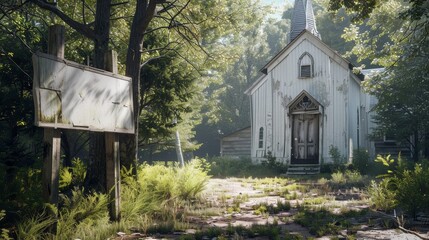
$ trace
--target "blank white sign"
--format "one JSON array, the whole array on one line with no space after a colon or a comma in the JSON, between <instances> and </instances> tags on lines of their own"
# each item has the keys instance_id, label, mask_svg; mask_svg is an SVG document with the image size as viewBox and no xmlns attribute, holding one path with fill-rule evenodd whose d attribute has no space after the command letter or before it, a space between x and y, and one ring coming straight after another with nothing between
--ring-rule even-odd
<instances>
[{"instance_id":1,"label":"blank white sign","mask_svg":"<svg viewBox=\"0 0 429 240\"><path fill-rule=\"evenodd\" d=\"M35 108L35 126L56 128L77 129L93 131L111 132L134 133L134 128L132 96L132 85L131 78L79 64L52 56L46 54L38 53L33 55L33 65L34 69L33 88Z\"/></svg>"}]
</instances>

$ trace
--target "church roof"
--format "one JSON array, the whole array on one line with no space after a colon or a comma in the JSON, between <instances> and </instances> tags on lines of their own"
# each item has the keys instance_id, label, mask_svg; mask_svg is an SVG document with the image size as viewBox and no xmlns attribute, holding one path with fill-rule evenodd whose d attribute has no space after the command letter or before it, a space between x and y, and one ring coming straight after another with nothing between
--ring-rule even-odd
<instances>
[{"instance_id":1,"label":"church roof","mask_svg":"<svg viewBox=\"0 0 429 240\"><path fill-rule=\"evenodd\" d=\"M289 42L293 41L304 29L308 31L320 39L322 38L317 30L315 18L314 14L311 0L295 0L292 18L291 23L291 28Z\"/></svg>"}]
</instances>

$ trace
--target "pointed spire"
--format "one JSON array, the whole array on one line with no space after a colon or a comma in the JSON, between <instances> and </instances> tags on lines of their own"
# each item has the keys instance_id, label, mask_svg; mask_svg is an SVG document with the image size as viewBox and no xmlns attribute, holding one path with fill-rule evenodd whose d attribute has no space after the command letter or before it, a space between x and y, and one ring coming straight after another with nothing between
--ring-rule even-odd
<instances>
[{"instance_id":1,"label":"pointed spire","mask_svg":"<svg viewBox=\"0 0 429 240\"><path fill-rule=\"evenodd\" d=\"M311 0L295 0L292 18L291 25L290 38L289 42L293 41L304 29L307 30L320 39L321 37L317 30L315 18L312 5Z\"/></svg>"}]
</instances>

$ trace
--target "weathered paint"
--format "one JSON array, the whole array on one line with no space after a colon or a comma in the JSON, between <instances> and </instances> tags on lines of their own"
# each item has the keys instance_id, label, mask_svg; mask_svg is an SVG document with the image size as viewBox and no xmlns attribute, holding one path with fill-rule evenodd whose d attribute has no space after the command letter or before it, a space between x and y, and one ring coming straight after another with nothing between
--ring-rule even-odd
<instances>
[{"instance_id":1,"label":"weathered paint","mask_svg":"<svg viewBox=\"0 0 429 240\"><path fill-rule=\"evenodd\" d=\"M93 131L134 133L134 129L132 95L132 86L130 78L82 65L61 59L45 54L38 53L33 56L34 75L33 84L36 118L34 123L38 126L45 127L88 130Z\"/></svg>"},{"instance_id":2,"label":"weathered paint","mask_svg":"<svg viewBox=\"0 0 429 240\"><path fill-rule=\"evenodd\" d=\"M278 159L288 163L291 158L292 135L292 118L288 108L290 103L294 100L304 91L317 101L319 105L319 152L320 160L327 162L331 161L328 150L331 145L337 147L342 155L350 158L352 150L363 143L367 144L361 128L358 128L358 121L361 115L361 107L365 107L364 95L361 90L360 81L351 71L348 62L309 32L303 32L264 67L263 71L267 73L251 86L246 92L251 96L252 128L252 140L251 155L256 161L262 157L260 153L269 151ZM310 78L299 78L299 58L305 53L310 54L314 61L314 76ZM263 148L258 148L259 127L266 129Z\"/></svg>"}]
</instances>

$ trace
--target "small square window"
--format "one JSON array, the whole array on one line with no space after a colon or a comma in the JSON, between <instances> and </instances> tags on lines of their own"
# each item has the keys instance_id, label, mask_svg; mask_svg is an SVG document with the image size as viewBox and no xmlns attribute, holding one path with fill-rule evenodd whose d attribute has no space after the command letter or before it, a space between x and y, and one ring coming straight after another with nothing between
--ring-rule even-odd
<instances>
[{"instance_id":1,"label":"small square window","mask_svg":"<svg viewBox=\"0 0 429 240\"><path fill-rule=\"evenodd\" d=\"M302 65L300 68L300 77L305 78L307 78L312 77L311 70L311 65Z\"/></svg>"}]
</instances>

